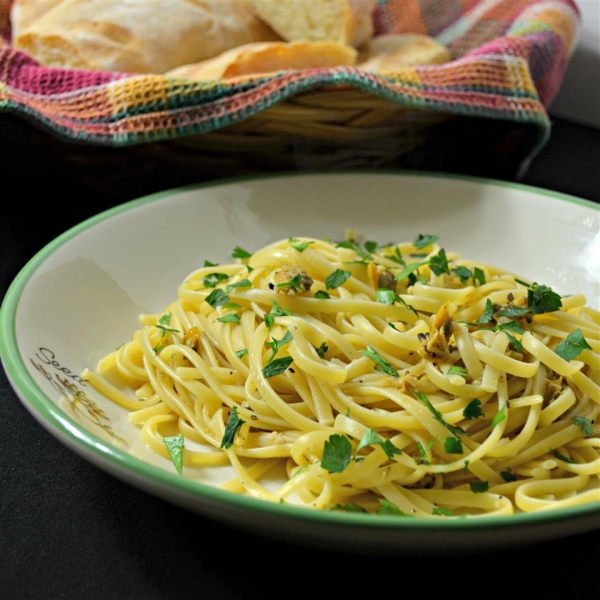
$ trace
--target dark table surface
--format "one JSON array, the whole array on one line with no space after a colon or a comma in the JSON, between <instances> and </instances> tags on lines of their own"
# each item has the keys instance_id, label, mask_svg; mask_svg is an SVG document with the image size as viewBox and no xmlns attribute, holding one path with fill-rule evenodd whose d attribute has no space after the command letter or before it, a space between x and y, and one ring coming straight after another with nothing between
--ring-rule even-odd
<instances>
[{"instance_id":1,"label":"dark table surface","mask_svg":"<svg viewBox=\"0 0 600 600\"><path fill-rule=\"evenodd\" d=\"M148 599L279 598L291 590L312 595L319 589L336 596L349 592L374 594L409 593L419 583L447 594L470 581L471 593L479 595L494 587L511 586L523 572L539 595L553 591L562 582L586 594L599 567L598 530L506 551L493 551L470 556L445 556L436 558L351 555L264 539L195 515L127 485L80 458L39 425L20 402L0 368L0 596L3 600L40 599ZM3 186L0 196L0 301L19 270L41 248L65 230L122 199L107 200L71 184L69 180L52 181L52 173L43 171L43 157L35 156L35 148L14 153L5 145L0 127L0 146L4 150ZM581 197L600 204L600 130L555 118L550 139L518 181L522 183Z\"/></svg>"}]
</instances>

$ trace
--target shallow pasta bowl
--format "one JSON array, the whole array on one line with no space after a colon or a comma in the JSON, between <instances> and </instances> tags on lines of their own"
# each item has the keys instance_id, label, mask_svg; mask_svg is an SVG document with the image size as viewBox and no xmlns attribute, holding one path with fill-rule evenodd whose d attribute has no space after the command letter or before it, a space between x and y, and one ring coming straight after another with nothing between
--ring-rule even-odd
<instances>
[{"instance_id":1,"label":"shallow pasta bowl","mask_svg":"<svg viewBox=\"0 0 600 600\"><path fill-rule=\"evenodd\" d=\"M138 329L141 313L158 313L174 299L180 283L206 260L222 263L230 261L232 248L256 249L288 237L343 238L347 229L354 229L363 239L389 242L411 240L418 234L435 233L445 248L548 285L561 294L584 293L592 307L598 309L600 261L600 207L588 201L525 186L457 176L372 171L319 174L283 174L231 180L176 189L135 200L95 216L61 235L36 255L16 277L2 304L0 353L6 374L24 406L49 432L82 457L121 480L192 511L254 533L321 548L380 553L442 553L494 549L532 543L600 528L600 501L563 509L474 519L414 519L334 511L318 511L292 505L267 502L220 489L208 469L205 480L191 480L176 473L170 462L148 459L134 427L127 427L126 411L86 384L81 375Z\"/></svg>"}]
</instances>

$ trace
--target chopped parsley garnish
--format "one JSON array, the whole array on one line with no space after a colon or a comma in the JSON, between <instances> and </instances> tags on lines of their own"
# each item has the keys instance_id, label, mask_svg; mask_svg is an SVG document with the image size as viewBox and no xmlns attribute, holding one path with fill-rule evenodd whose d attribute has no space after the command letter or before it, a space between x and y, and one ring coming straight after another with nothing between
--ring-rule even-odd
<instances>
[{"instance_id":1,"label":"chopped parsley garnish","mask_svg":"<svg viewBox=\"0 0 600 600\"><path fill-rule=\"evenodd\" d=\"M553 312L559 310L562 306L562 301L560 296L547 286L534 283L528 287L527 302L529 309L532 314L539 314Z\"/></svg>"},{"instance_id":2,"label":"chopped parsley garnish","mask_svg":"<svg viewBox=\"0 0 600 600\"><path fill-rule=\"evenodd\" d=\"M338 287L344 284L351 276L351 272L341 269L337 269L329 275L326 279L326 289L333 289Z\"/></svg>"},{"instance_id":3,"label":"chopped parsley garnish","mask_svg":"<svg viewBox=\"0 0 600 600\"><path fill-rule=\"evenodd\" d=\"M382 447L388 458L392 459L395 454L402 454L402 450L398 448L388 439L384 440L374 429L370 428L362 437L355 451L355 457L362 448L369 446L378 445Z\"/></svg>"},{"instance_id":4,"label":"chopped parsley garnish","mask_svg":"<svg viewBox=\"0 0 600 600\"><path fill-rule=\"evenodd\" d=\"M438 507L434 507L432 514L438 516L454 516L454 513L449 509Z\"/></svg>"},{"instance_id":5,"label":"chopped parsley garnish","mask_svg":"<svg viewBox=\"0 0 600 600\"><path fill-rule=\"evenodd\" d=\"M450 274L449 268L445 251L442 247L438 254L431 257L429 261L429 265L431 270L438 276L444 273L446 274Z\"/></svg>"},{"instance_id":6,"label":"chopped parsley garnish","mask_svg":"<svg viewBox=\"0 0 600 600\"><path fill-rule=\"evenodd\" d=\"M292 364L293 360L292 356L288 356L273 360L266 365L262 370L263 375L265 378L269 378L278 375L282 373Z\"/></svg>"},{"instance_id":7,"label":"chopped parsley garnish","mask_svg":"<svg viewBox=\"0 0 600 600\"><path fill-rule=\"evenodd\" d=\"M456 365L452 365L448 370L447 374L450 375L458 375L466 379L468 375L468 371L463 367L458 366Z\"/></svg>"},{"instance_id":8,"label":"chopped parsley garnish","mask_svg":"<svg viewBox=\"0 0 600 600\"><path fill-rule=\"evenodd\" d=\"M580 329L577 329L568 335L566 339L561 341L555 348L555 353L565 360L569 361L578 357L584 349L593 349L587 342Z\"/></svg>"},{"instance_id":9,"label":"chopped parsley garnish","mask_svg":"<svg viewBox=\"0 0 600 600\"><path fill-rule=\"evenodd\" d=\"M352 447L351 443L347 437L339 434L333 434L325 442L321 464L322 468L330 472L338 473L343 472L345 468L349 465L352 457Z\"/></svg>"},{"instance_id":10,"label":"chopped parsley garnish","mask_svg":"<svg viewBox=\"0 0 600 600\"><path fill-rule=\"evenodd\" d=\"M398 377L398 371L385 359L368 343L366 350L361 348L360 353L361 353L369 358L378 365L383 372L389 375L394 377Z\"/></svg>"},{"instance_id":11,"label":"chopped parsley garnish","mask_svg":"<svg viewBox=\"0 0 600 600\"><path fill-rule=\"evenodd\" d=\"M267 342L266 344L272 351L271 357L267 360L267 364L271 363L277 353L281 347L290 342L293 338L291 333L288 329L284 336L279 340L273 337L271 342Z\"/></svg>"},{"instance_id":12,"label":"chopped parsley garnish","mask_svg":"<svg viewBox=\"0 0 600 600\"><path fill-rule=\"evenodd\" d=\"M504 420L505 420L506 416L506 406L505 404L497 414L496 414L491 423L491 428L495 427L498 424Z\"/></svg>"},{"instance_id":13,"label":"chopped parsley garnish","mask_svg":"<svg viewBox=\"0 0 600 600\"><path fill-rule=\"evenodd\" d=\"M463 417L468 420L480 418L484 416L484 412L481 408L481 401L476 398L469 402L467 406L463 410Z\"/></svg>"},{"instance_id":14,"label":"chopped parsley garnish","mask_svg":"<svg viewBox=\"0 0 600 600\"><path fill-rule=\"evenodd\" d=\"M292 316L295 314L280 306L277 302L273 300L272 303L272 307L270 312L264 316L265 324L270 331L274 323L276 316Z\"/></svg>"},{"instance_id":15,"label":"chopped parsley garnish","mask_svg":"<svg viewBox=\"0 0 600 600\"><path fill-rule=\"evenodd\" d=\"M376 514L381 515L387 515L409 517L413 516L405 513L397 506L393 503L386 499L380 497L379 501L381 506L376 512Z\"/></svg>"},{"instance_id":16,"label":"chopped parsley garnish","mask_svg":"<svg viewBox=\"0 0 600 600\"><path fill-rule=\"evenodd\" d=\"M230 449L233 444L235 436L240 427L246 422L240 418L237 412L237 407L234 405L231 410L230 416L226 425L222 441L221 440L220 448Z\"/></svg>"},{"instance_id":17,"label":"chopped parsley garnish","mask_svg":"<svg viewBox=\"0 0 600 600\"><path fill-rule=\"evenodd\" d=\"M362 513L367 513L368 511L356 503L354 502L348 502L343 504L337 504L330 509L333 510L337 510L345 512Z\"/></svg>"},{"instance_id":18,"label":"chopped parsley garnish","mask_svg":"<svg viewBox=\"0 0 600 600\"><path fill-rule=\"evenodd\" d=\"M486 324L492 321L494 313L494 308L492 303L489 297L486 301L485 308L483 314L477 319L476 324Z\"/></svg>"},{"instance_id":19,"label":"chopped parsley garnish","mask_svg":"<svg viewBox=\"0 0 600 600\"><path fill-rule=\"evenodd\" d=\"M319 357L323 359L325 356L328 349L326 342L324 342L320 344L320 345L316 350L317 353Z\"/></svg>"},{"instance_id":20,"label":"chopped parsley garnish","mask_svg":"<svg viewBox=\"0 0 600 600\"><path fill-rule=\"evenodd\" d=\"M442 415L432 404L425 393L413 389L412 391L415 396L426 406L433 415L435 419L445 427L454 435L458 437L462 435L467 435L467 432L458 426L451 425L445 421Z\"/></svg>"},{"instance_id":21,"label":"chopped parsley garnish","mask_svg":"<svg viewBox=\"0 0 600 600\"><path fill-rule=\"evenodd\" d=\"M560 453L558 450L554 449L550 449L550 453L558 459L571 464L577 464L576 461Z\"/></svg>"},{"instance_id":22,"label":"chopped parsley garnish","mask_svg":"<svg viewBox=\"0 0 600 600\"><path fill-rule=\"evenodd\" d=\"M297 274L288 281L282 282L276 284L276 288L283 288L298 289L303 290L302 281L302 274Z\"/></svg>"},{"instance_id":23,"label":"chopped parsley garnish","mask_svg":"<svg viewBox=\"0 0 600 600\"><path fill-rule=\"evenodd\" d=\"M225 304L229 302L229 298L222 289L216 288L206 297L205 301L210 304L214 309Z\"/></svg>"},{"instance_id":24,"label":"chopped parsley garnish","mask_svg":"<svg viewBox=\"0 0 600 600\"><path fill-rule=\"evenodd\" d=\"M579 416L575 416L571 418L571 419L574 424L580 427L585 436L589 437L593 435L593 425L591 420L585 417Z\"/></svg>"},{"instance_id":25,"label":"chopped parsley garnish","mask_svg":"<svg viewBox=\"0 0 600 600\"><path fill-rule=\"evenodd\" d=\"M446 438L444 446L445 450L448 454L463 454L463 449L462 444L459 438L450 436Z\"/></svg>"},{"instance_id":26,"label":"chopped parsley garnish","mask_svg":"<svg viewBox=\"0 0 600 600\"><path fill-rule=\"evenodd\" d=\"M323 290L318 290L315 294L315 298L322 299L329 299L331 298L330 294L329 294Z\"/></svg>"},{"instance_id":27,"label":"chopped parsley garnish","mask_svg":"<svg viewBox=\"0 0 600 600\"><path fill-rule=\"evenodd\" d=\"M376 292L376 301L383 304L389 305L393 305L396 298L395 292L389 289L385 288L379 288Z\"/></svg>"},{"instance_id":28,"label":"chopped parsley garnish","mask_svg":"<svg viewBox=\"0 0 600 600\"><path fill-rule=\"evenodd\" d=\"M470 488L473 493L484 493L488 491L489 487L489 483L485 481L481 481L483 482L470 482L469 484Z\"/></svg>"},{"instance_id":29,"label":"chopped parsley garnish","mask_svg":"<svg viewBox=\"0 0 600 600\"><path fill-rule=\"evenodd\" d=\"M251 257L252 253L238 246L236 246L232 252L231 256L234 258L246 259Z\"/></svg>"},{"instance_id":30,"label":"chopped parsley garnish","mask_svg":"<svg viewBox=\"0 0 600 600\"><path fill-rule=\"evenodd\" d=\"M247 348L242 348L235 353L238 358L241 358L247 354L248 354L248 352Z\"/></svg>"},{"instance_id":31,"label":"chopped parsley garnish","mask_svg":"<svg viewBox=\"0 0 600 600\"><path fill-rule=\"evenodd\" d=\"M179 475L183 475L183 461L184 437L180 434L169 437L164 437L163 441L167 449L172 462Z\"/></svg>"},{"instance_id":32,"label":"chopped parsley garnish","mask_svg":"<svg viewBox=\"0 0 600 600\"><path fill-rule=\"evenodd\" d=\"M508 470L506 471L502 471L501 470L500 475L505 482L512 482L517 481L517 477L512 471Z\"/></svg>"},{"instance_id":33,"label":"chopped parsley garnish","mask_svg":"<svg viewBox=\"0 0 600 600\"><path fill-rule=\"evenodd\" d=\"M251 287L251 282L247 279L243 279L239 281L234 283L228 284L225 289L226 294L227 293L232 289L236 288L240 288Z\"/></svg>"},{"instance_id":34,"label":"chopped parsley garnish","mask_svg":"<svg viewBox=\"0 0 600 600\"><path fill-rule=\"evenodd\" d=\"M217 318L217 321L224 323L232 323L239 324L240 322L240 318L238 314L236 313L229 313L221 317Z\"/></svg>"},{"instance_id":35,"label":"chopped parsley garnish","mask_svg":"<svg viewBox=\"0 0 600 600\"><path fill-rule=\"evenodd\" d=\"M438 241L439 237L435 235L427 234L419 234L413 241L413 245L416 249L421 250L434 243Z\"/></svg>"},{"instance_id":36,"label":"chopped parsley garnish","mask_svg":"<svg viewBox=\"0 0 600 600\"><path fill-rule=\"evenodd\" d=\"M429 265L430 269L437 275L441 275L443 273L450 274L445 250L442 248L437 255L432 256L428 260L407 264L400 273L396 275L395 279L402 281L408 277L410 283L413 283L411 276L414 276L414 271L416 271L423 266Z\"/></svg>"},{"instance_id":37,"label":"chopped parsley garnish","mask_svg":"<svg viewBox=\"0 0 600 600\"><path fill-rule=\"evenodd\" d=\"M289 238L288 243L296 250L300 253L301 253L310 245L314 243L314 241L309 241L301 242L295 238Z\"/></svg>"},{"instance_id":38,"label":"chopped parsley garnish","mask_svg":"<svg viewBox=\"0 0 600 600\"><path fill-rule=\"evenodd\" d=\"M454 268L453 267L452 272L458 276L461 281L461 283L466 284L473 276L471 270L466 267L462 266L458 266Z\"/></svg>"}]
</instances>

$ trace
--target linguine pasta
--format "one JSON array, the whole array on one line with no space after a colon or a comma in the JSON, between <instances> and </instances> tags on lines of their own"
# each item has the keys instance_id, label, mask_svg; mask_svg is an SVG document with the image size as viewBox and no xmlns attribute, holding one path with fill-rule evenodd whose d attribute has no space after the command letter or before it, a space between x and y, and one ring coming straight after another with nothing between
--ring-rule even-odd
<instances>
[{"instance_id":1,"label":"linguine pasta","mask_svg":"<svg viewBox=\"0 0 600 600\"><path fill-rule=\"evenodd\" d=\"M419 235L413 242L396 245L341 243L309 238L287 238L250 253L236 247L231 264L204 264L180 285L176 299L160 314L141 316L142 327L124 344L82 375L92 386L129 411L129 421L140 428L142 441L184 476L229 465L232 478L219 484L224 489L273 502L299 504L312 508L431 517L505 515L600 502L600 314L579 294L562 297L544 285L526 281L500 269L446 252L435 237Z\"/></svg>"}]
</instances>

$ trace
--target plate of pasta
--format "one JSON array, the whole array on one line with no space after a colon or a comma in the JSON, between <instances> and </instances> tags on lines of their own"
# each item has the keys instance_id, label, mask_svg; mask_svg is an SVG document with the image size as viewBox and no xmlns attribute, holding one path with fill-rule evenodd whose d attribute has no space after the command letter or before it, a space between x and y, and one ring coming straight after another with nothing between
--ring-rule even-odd
<instances>
[{"instance_id":1,"label":"plate of pasta","mask_svg":"<svg viewBox=\"0 0 600 600\"><path fill-rule=\"evenodd\" d=\"M2 303L0 353L5 371L20 400L43 427L80 456L127 483L204 516L260 535L302 544L356 552L421 553L470 552L537 542L600 528L600 209L590 201L517 184L468 177L423 173L342 171L329 173L284 173L224 180L161 192L114 207L72 228L41 250L16 277Z\"/></svg>"}]
</instances>

